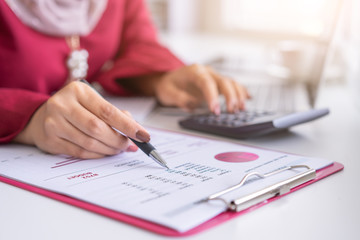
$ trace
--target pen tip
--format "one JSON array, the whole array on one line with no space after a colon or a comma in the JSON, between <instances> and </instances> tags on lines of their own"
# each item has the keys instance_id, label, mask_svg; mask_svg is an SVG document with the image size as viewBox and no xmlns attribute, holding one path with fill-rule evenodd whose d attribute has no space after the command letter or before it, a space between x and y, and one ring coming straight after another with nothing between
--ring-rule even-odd
<instances>
[{"instance_id":1,"label":"pen tip","mask_svg":"<svg viewBox=\"0 0 360 240\"><path fill-rule=\"evenodd\" d=\"M167 166L166 162L160 155L156 150L154 150L148 155L160 165L168 169L171 169Z\"/></svg>"}]
</instances>

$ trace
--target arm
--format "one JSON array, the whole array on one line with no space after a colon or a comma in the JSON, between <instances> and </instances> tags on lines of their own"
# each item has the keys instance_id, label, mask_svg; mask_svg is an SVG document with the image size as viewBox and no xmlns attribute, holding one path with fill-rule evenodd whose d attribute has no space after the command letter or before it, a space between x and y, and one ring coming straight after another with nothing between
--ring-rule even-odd
<instances>
[{"instance_id":1,"label":"arm","mask_svg":"<svg viewBox=\"0 0 360 240\"><path fill-rule=\"evenodd\" d=\"M244 108L244 102L249 96L245 88L233 80L220 75L216 73L208 67L196 64L190 66L186 66L164 47L159 44L156 37L156 33L142 0L133 0L127 2L125 13L123 33L121 43L117 58L112 69L101 77L99 81L105 89L113 93L120 93L119 86L120 85L133 92L146 95L155 96L161 104L168 106L177 106L187 110L191 110L205 101L212 112L219 113L220 109L218 98L220 94L224 94L227 104L227 109L231 112Z\"/></svg>"},{"instance_id":2,"label":"arm","mask_svg":"<svg viewBox=\"0 0 360 240\"><path fill-rule=\"evenodd\" d=\"M6 88L0 88L0 127L0 143L5 143L9 142L18 134L23 130L33 114L39 106L45 102L49 98L50 97L44 94L36 93L27 90Z\"/></svg>"},{"instance_id":3,"label":"arm","mask_svg":"<svg viewBox=\"0 0 360 240\"><path fill-rule=\"evenodd\" d=\"M121 36L117 53L114 63L111 69L103 73L98 77L97 81L108 91L115 94L123 94L122 90L119 86L119 82L122 85L130 86L133 80L149 79L148 76L157 76L161 74L184 66L184 64L167 49L158 42L155 29L151 21L147 10L143 0L131 0L126 2L123 11L124 16L122 26ZM132 85L142 85L136 83ZM142 94L141 89L140 92L135 92Z\"/></svg>"},{"instance_id":4,"label":"arm","mask_svg":"<svg viewBox=\"0 0 360 240\"><path fill-rule=\"evenodd\" d=\"M85 84L77 82L73 82L62 88L67 73L62 61L67 51L63 49L65 43L59 38L48 38L23 25L12 13L2 1L0 7L0 25L0 32L5 33L0 35L0 62L5 63L0 65L0 142L4 143L12 141L36 146L43 151L55 154L64 154L81 158L96 158L114 154L124 151L134 151L138 148L130 142L128 138L114 131L111 127L115 127L128 136L139 141L149 141L150 137L146 130L133 120L126 111L121 111L107 102Z\"/></svg>"}]
</instances>

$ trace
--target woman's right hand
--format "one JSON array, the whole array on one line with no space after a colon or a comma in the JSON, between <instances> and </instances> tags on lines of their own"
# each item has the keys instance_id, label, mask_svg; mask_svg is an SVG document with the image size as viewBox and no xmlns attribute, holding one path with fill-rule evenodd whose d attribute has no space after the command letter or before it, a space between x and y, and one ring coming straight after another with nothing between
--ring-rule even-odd
<instances>
[{"instance_id":1,"label":"woman's right hand","mask_svg":"<svg viewBox=\"0 0 360 240\"><path fill-rule=\"evenodd\" d=\"M92 158L98 158L110 155L115 155L122 151L136 151L137 147L127 138L130 137L141 142L147 142L151 139L149 133L140 125L125 111L120 110L105 100L89 86L83 83L77 81L69 84L60 90L46 101L34 114L26 127L13 141L26 144L36 145L41 150L54 154L63 154L83 159ZM126 137L116 132L112 127L116 128L128 137Z\"/></svg>"}]
</instances>

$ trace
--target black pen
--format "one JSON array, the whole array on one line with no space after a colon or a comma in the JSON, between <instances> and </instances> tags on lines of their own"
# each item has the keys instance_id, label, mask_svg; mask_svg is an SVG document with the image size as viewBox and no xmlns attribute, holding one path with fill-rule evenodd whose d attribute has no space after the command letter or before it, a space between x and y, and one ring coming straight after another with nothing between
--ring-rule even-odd
<instances>
[{"instance_id":1,"label":"black pen","mask_svg":"<svg viewBox=\"0 0 360 240\"><path fill-rule=\"evenodd\" d=\"M168 169L169 169L165 161L160 155L154 147L148 142L140 142L128 137L132 142L136 145L147 155L160 165ZM101 96L96 90L93 86L84 79L79 80L79 81L86 84L91 87ZM115 131L123 135L121 132L112 126L111 126Z\"/></svg>"}]
</instances>

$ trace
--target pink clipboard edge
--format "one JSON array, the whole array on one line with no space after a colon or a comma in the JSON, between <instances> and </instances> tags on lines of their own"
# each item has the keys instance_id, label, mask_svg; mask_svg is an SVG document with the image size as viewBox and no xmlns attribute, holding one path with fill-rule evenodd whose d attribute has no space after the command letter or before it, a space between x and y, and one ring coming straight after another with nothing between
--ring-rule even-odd
<instances>
[{"instance_id":1,"label":"pink clipboard edge","mask_svg":"<svg viewBox=\"0 0 360 240\"><path fill-rule=\"evenodd\" d=\"M239 212L224 212L204 223L188 231L181 233L167 227L141 219L118 212L96 205L89 203L64 195L47 190L31 185L11 179L1 176L0 177L0 181L26 190L66 203L92 212L132 225L158 234L176 237L193 235L201 232L218 225L233 218L257 209L290 193L298 190L328 176L337 172L341 171L344 167L341 163L335 162L333 164L317 171L316 178L312 180L294 188L288 193L280 196L274 197L266 201Z\"/></svg>"}]
</instances>

